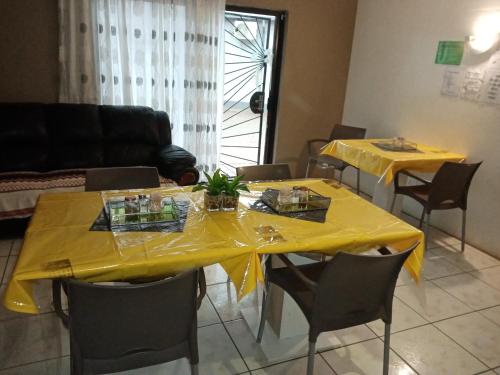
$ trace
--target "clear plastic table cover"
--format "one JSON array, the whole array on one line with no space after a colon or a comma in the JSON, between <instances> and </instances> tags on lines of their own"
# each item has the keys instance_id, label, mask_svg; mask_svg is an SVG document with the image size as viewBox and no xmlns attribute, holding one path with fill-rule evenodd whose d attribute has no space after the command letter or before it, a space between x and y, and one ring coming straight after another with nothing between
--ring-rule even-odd
<instances>
[{"instance_id":1,"label":"clear plastic table cover","mask_svg":"<svg viewBox=\"0 0 500 375\"><path fill-rule=\"evenodd\" d=\"M335 140L324 146L321 152L322 155L328 155L342 160L356 167L363 171L385 179L385 183L388 184L393 180L396 173L401 170L405 169L422 172L434 172L438 170L445 161L461 162L465 159L464 155L437 148L419 144L418 143L417 148L420 152L397 152L385 151L375 146L373 142L386 142L391 140L385 139L363 139L361 140Z\"/></svg>"},{"instance_id":2,"label":"clear plastic table cover","mask_svg":"<svg viewBox=\"0 0 500 375\"><path fill-rule=\"evenodd\" d=\"M319 180L294 181L250 184L251 193L242 193L238 210L234 212L208 212L203 209L203 192L191 193L191 187L134 191L63 193L42 194L28 228L18 260L4 298L4 305L10 310L37 314L38 308L33 295L33 286L38 280L70 277L97 282L165 276L193 268L218 263L228 272L240 298L251 292L263 278L261 254L296 252L320 252L333 255L338 251L362 252L372 247L386 245L398 250L403 250L416 243L421 242L405 265L413 277L418 281L423 257L422 232L345 189L332 186ZM189 200L190 206L183 232L120 232L88 231L103 207L103 198L119 195L150 193L154 191L166 196L171 194L178 200ZM311 222L250 210L250 206L267 187L280 188L295 185L306 186L321 194L332 198L325 223Z\"/></svg>"}]
</instances>

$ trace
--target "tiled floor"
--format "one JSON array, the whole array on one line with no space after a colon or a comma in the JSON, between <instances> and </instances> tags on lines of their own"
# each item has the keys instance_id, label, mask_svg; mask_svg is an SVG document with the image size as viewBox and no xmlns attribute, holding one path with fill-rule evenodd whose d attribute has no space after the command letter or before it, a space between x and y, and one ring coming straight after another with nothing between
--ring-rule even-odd
<instances>
[{"instance_id":1,"label":"tiled floor","mask_svg":"<svg viewBox=\"0 0 500 375\"><path fill-rule=\"evenodd\" d=\"M426 280L418 286L402 270L395 293L391 343L390 374L427 374L446 375L475 374L500 375L500 262L480 251L468 246L463 254L459 253L459 241L433 228L422 274ZM261 345L256 344L254 339L260 296L253 294L237 304L233 286L225 283L227 276L219 265L207 267L208 293L199 312L199 328L200 374L207 375L252 374L257 375L305 375L307 338L303 337L280 340L267 328ZM10 312L0 306L0 375L24 374L48 375L69 374L69 355L68 334L51 310L50 283L42 283L37 288L37 294L43 313L36 316L27 316ZM368 324L320 336L315 372L319 375L346 374L382 374L383 325L380 321ZM0 245L0 297L3 293L20 246L20 240L1 240ZM186 359L171 363L126 373L131 375L148 374L189 375L189 367ZM241 309L247 309L253 317L249 323L242 319Z\"/></svg>"}]
</instances>

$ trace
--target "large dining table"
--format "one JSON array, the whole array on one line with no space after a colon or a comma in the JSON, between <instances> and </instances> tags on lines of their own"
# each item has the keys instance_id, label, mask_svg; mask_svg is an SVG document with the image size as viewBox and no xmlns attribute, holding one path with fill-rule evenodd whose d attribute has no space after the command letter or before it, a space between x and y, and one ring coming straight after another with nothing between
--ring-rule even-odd
<instances>
[{"instance_id":1,"label":"large dining table","mask_svg":"<svg viewBox=\"0 0 500 375\"><path fill-rule=\"evenodd\" d=\"M261 258L263 254L290 253L319 253L333 255L340 250L358 253L380 246L388 246L393 251L401 251L418 243L417 247L405 264L406 268L415 279L419 279L423 258L423 233L405 222L341 187L318 179L249 183L250 192L241 194L239 208L233 212L207 212L203 205L203 192L191 193L191 187L158 188L135 191L50 193L41 195L26 233L20 254L2 303L10 310L28 313L38 313L38 307L33 294L33 287L38 280L71 277L94 282L124 280L171 275L185 270L220 263L236 287L238 299L254 290L263 277ZM105 199L113 195L154 193L173 197L189 206L181 231L167 232L90 230L102 211ZM251 208L266 188L305 186L319 194L332 198L323 222L310 221L257 211ZM363 277L354 272L352 277Z\"/></svg>"}]
</instances>

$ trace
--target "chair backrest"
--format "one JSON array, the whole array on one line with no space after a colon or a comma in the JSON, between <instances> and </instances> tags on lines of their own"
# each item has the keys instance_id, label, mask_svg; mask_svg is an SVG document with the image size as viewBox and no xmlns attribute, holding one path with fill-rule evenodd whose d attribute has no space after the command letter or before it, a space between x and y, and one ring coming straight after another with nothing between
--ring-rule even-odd
<instances>
[{"instance_id":1,"label":"chair backrest","mask_svg":"<svg viewBox=\"0 0 500 375\"><path fill-rule=\"evenodd\" d=\"M402 266L413 248L400 253L380 256L358 255L342 252L335 255L333 259L328 262L318 281L318 288L311 318L311 331L318 333L326 331L340 329L364 323L378 319L383 319L386 323L390 323L392 318L392 300L397 279Z\"/></svg>"},{"instance_id":2,"label":"chair backrest","mask_svg":"<svg viewBox=\"0 0 500 375\"><path fill-rule=\"evenodd\" d=\"M335 124L330 135L330 140L345 139L364 139L366 134L367 128L362 128L344 125Z\"/></svg>"},{"instance_id":3,"label":"chair backrest","mask_svg":"<svg viewBox=\"0 0 500 375\"><path fill-rule=\"evenodd\" d=\"M290 169L288 164L282 163L284 164L267 164L250 166L240 167L236 168L237 176L244 176L242 181L275 180L280 180L291 179L291 174Z\"/></svg>"},{"instance_id":4,"label":"chair backrest","mask_svg":"<svg viewBox=\"0 0 500 375\"><path fill-rule=\"evenodd\" d=\"M186 342L196 326L196 301L198 270L192 270L168 279L149 283L118 286L97 285L72 279L63 280L67 287L69 314L69 326L72 346L82 358L107 360L120 358L130 354L136 354L168 349Z\"/></svg>"},{"instance_id":5,"label":"chair backrest","mask_svg":"<svg viewBox=\"0 0 500 375\"><path fill-rule=\"evenodd\" d=\"M434 176L429 194L429 208L436 207L442 203L448 203L453 204L463 209L467 209L467 201L468 191L473 177L482 162L469 164L463 163L445 162Z\"/></svg>"},{"instance_id":6,"label":"chair backrest","mask_svg":"<svg viewBox=\"0 0 500 375\"><path fill-rule=\"evenodd\" d=\"M155 188L160 186L160 181L157 168L153 167L119 167L115 168L99 168L87 170L86 175L85 191L119 190L126 189Z\"/></svg>"}]
</instances>

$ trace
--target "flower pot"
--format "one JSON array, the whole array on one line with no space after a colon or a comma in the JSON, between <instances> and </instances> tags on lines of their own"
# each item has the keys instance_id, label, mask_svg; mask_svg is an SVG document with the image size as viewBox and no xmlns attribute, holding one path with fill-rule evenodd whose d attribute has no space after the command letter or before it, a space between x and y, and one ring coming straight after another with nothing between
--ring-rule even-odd
<instances>
[{"instance_id":1,"label":"flower pot","mask_svg":"<svg viewBox=\"0 0 500 375\"><path fill-rule=\"evenodd\" d=\"M233 211L237 210L238 206L239 198L239 194L235 195L228 195L224 193L222 193L222 209L225 211Z\"/></svg>"},{"instance_id":2,"label":"flower pot","mask_svg":"<svg viewBox=\"0 0 500 375\"><path fill-rule=\"evenodd\" d=\"M206 210L209 211L219 211L221 207L221 203L222 199L221 195L211 195L206 192L204 194L204 205Z\"/></svg>"}]
</instances>

